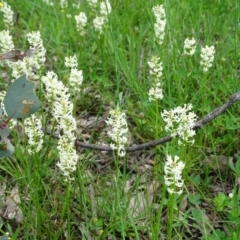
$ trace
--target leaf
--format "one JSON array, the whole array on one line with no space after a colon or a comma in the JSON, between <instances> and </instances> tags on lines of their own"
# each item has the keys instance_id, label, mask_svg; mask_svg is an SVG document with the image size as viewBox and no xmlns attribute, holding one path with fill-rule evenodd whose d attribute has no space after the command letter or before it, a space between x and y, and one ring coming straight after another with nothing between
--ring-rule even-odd
<instances>
[{"instance_id":1,"label":"leaf","mask_svg":"<svg viewBox=\"0 0 240 240\"><path fill-rule=\"evenodd\" d=\"M8 236L6 235L4 235L0 237L0 240L9 240Z\"/></svg>"},{"instance_id":2,"label":"leaf","mask_svg":"<svg viewBox=\"0 0 240 240\"><path fill-rule=\"evenodd\" d=\"M26 74L24 74L14 81L10 86L7 92L4 100L4 104L6 112L8 116L11 116L11 118L22 118L37 111L40 107L41 103L37 96L35 95L33 91L34 87L34 83L26 79Z\"/></svg>"},{"instance_id":3,"label":"leaf","mask_svg":"<svg viewBox=\"0 0 240 240\"><path fill-rule=\"evenodd\" d=\"M11 143L9 139L8 142L0 142L0 158L3 158L8 157L12 155L14 151L14 147Z\"/></svg>"},{"instance_id":4,"label":"leaf","mask_svg":"<svg viewBox=\"0 0 240 240\"><path fill-rule=\"evenodd\" d=\"M195 205L199 205L201 202L200 201L201 197L200 194L189 194L188 197L189 202Z\"/></svg>"},{"instance_id":5,"label":"leaf","mask_svg":"<svg viewBox=\"0 0 240 240\"><path fill-rule=\"evenodd\" d=\"M0 158L11 156L14 151L14 147L11 143L9 139L7 138L9 135L9 130L6 126L2 129L0 129L0 138L1 136L0 145ZM3 124L1 123L0 123L1 126ZM2 111L1 107L0 110L1 111Z\"/></svg>"},{"instance_id":6,"label":"leaf","mask_svg":"<svg viewBox=\"0 0 240 240\"><path fill-rule=\"evenodd\" d=\"M216 206L218 211L223 211L224 208L229 204L228 201L228 197L223 193L219 193L218 196L215 197L214 200Z\"/></svg>"}]
</instances>

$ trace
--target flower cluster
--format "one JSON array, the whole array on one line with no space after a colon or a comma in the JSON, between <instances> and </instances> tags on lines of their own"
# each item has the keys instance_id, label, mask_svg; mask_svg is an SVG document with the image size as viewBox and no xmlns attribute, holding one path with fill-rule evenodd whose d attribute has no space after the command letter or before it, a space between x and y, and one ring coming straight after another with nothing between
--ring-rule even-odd
<instances>
[{"instance_id":1,"label":"flower cluster","mask_svg":"<svg viewBox=\"0 0 240 240\"><path fill-rule=\"evenodd\" d=\"M162 117L165 123L166 123L165 130L171 132L173 137L177 136L181 139L177 140L180 146L183 142L192 143L193 145L194 141L193 136L195 135L195 131L193 129L197 119L197 115L192 112L188 112L192 109L192 105L190 104L186 105L185 103L184 107L178 107L169 111L164 110L161 114Z\"/></svg>"},{"instance_id":2,"label":"flower cluster","mask_svg":"<svg viewBox=\"0 0 240 240\"><path fill-rule=\"evenodd\" d=\"M65 58L65 66L71 68L77 68L78 64L77 58L75 54L74 56L66 57Z\"/></svg>"},{"instance_id":3,"label":"flower cluster","mask_svg":"<svg viewBox=\"0 0 240 240\"><path fill-rule=\"evenodd\" d=\"M5 31L1 31L0 34L0 44L1 52L7 52L12 50L13 48L14 50L14 46L13 42L12 37L9 32L9 30L3 30Z\"/></svg>"},{"instance_id":4,"label":"flower cluster","mask_svg":"<svg viewBox=\"0 0 240 240\"><path fill-rule=\"evenodd\" d=\"M125 146L128 140L127 135L128 137L128 128L126 118L126 114L123 112L118 108L110 111L110 116L106 121L106 123L107 125L112 127L111 131L108 133L111 138L116 144L116 145L113 143L110 144L110 146L113 150L117 150L117 153L119 157L121 157L125 156L126 152L125 150Z\"/></svg>"},{"instance_id":5,"label":"flower cluster","mask_svg":"<svg viewBox=\"0 0 240 240\"><path fill-rule=\"evenodd\" d=\"M185 165L183 161L179 161L179 157L175 155L173 159L171 156L167 155L167 156L164 168L164 173L165 173L164 177L165 183L167 186L167 191L171 194L175 193L180 195L181 194L183 190L182 189L184 182L182 178L182 170L184 169Z\"/></svg>"},{"instance_id":6,"label":"flower cluster","mask_svg":"<svg viewBox=\"0 0 240 240\"><path fill-rule=\"evenodd\" d=\"M62 9L69 7L68 6L68 0L60 0L60 5Z\"/></svg>"},{"instance_id":7,"label":"flower cluster","mask_svg":"<svg viewBox=\"0 0 240 240\"><path fill-rule=\"evenodd\" d=\"M40 65L41 65L45 62L46 58L45 59L46 50L43 45L43 40L41 39L41 35L39 31L34 31L27 34L27 39L32 48L38 47L38 51L37 52L34 56L36 56L37 59Z\"/></svg>"},{"instance_id":8,"label":"flower cluster","mask_svg":"<svg viewBox=\"0 0 240 240\"><path fill-rule=\"evenodd\" d=\"M112 10L109 0L105 0L105 1L100 2L100 13L101 15L106 17L110 14Z\"/></svg>"},{"instance_id":9,"label":"flower cluster","mask_svg":"<svg viewBox=\"0 0 240 240\"><path fill-rule=\"evenodd\" d=\"M161 80L162 74L163 69L162 62L160 62L160 58L156 56L153 56L150 61L148 61L149 68L150 68L149 72L150 76L154 79L154 83L152 87L150 89L148 93L149 99L150 102L159 99L160 101L163 97L162 88L162 84Z\"/></svg>"},{"instance_id":10,"label":"flower cluster","mask_svg":"<svg viewBox=\"0 0 240 240\"><path fill-rule=\"evenodd\" d=\"M156 23L154 24L154 28L156 39L157 37L157 41L160 45L164 42L163 41L165 34L164 30L165 30L166 21L166 17L165 10L163 6L164 5L157 5L152 8L152 10L156 19Z\"/></svg>"},{"instance_id":11,"label":"flower cluster","mask_svg":"<svg viewBox=\"0 0 240 240\"><path fill-rule=\"evenodd\" d=\"M53 2L48 0L43 0L43 2L50 6L53 6Z\"/></svg>"},{"instance_id":12,"label":"flower cluster","mask_svg":"<svg viewBox=\"0 0 240 240\"><path fill-rule=\"evenodd\" d=\"M100 2L100 16L96 16L93 21L93 23L95 30L99 32L101 35L104 25L105 27L108 21L108 15L111 13L112 9L109 0L105 0L105 1Z\"/></svg>"},{"instance_id":13,"label":"flower cluster","mask_svg":"<svg viewBox=\"0 0 240 240\"><path fill-rule=\"evenodd\" d=\"M95 9L97 5L98 1L99 0L88 0L88 3L91 8Z\"/></svg>"},{"instance_id":14,"label":"flower cluster","mask_svg":"<svg viewBox=\"0 0 240 240\"><path fill-rule=\"evenodd\" d=\"M84 12L80 12L80 14L75 16L76 23L77 29L77 30L80 34L82 37L85 33L85 30L84 30L86 26L87 22L87 17L85 13Z\"/></svg>"},{"instance_id":15,"label":"flower cluster","mask_svg":"<svg viewBox=\"0 0 240 240\"><path fill-rule=\"evenodd\" d=\"M203 68L203 71L206 72L207 72L212 65L212 64L214 60L215 49L214 46L208 47L206 44L205 49L203 46L201 49L201 56L200 54L201 58L200 64Z\"/></svg>"},{"instance_id":16,"label":"flower cluster","mask_svg":"<svg viewBox=\"0 0 240 240\"><path fill-rule=\"evenodd\" d=\"M62 82L58 81L57 76L54 72L47 72L46 76L42 77L42 81L46 86L46 97L51 107L52 112L51 112L58 124L58 130L62 130L63 134L64 135L60 135L57 148L59 152L60 159L57 165L61 170L66 178L66 180L72 180L70 176L71 173L76 170L76 165L78 160L78 156L75 149L75 133L77 128L75 119L72 115L73 107L73 103L69 101L70 95L67 88L63 84Z\"/></svg>"},{"instance_id":17,"label":"flower cluster","mask_svg":"<svg viewBox=\"0 0 240 240\"><path fill-rule=\"evenodd\" d=\"M25 131L28 137L28 145L29 143L28 149L28 153L31 155L38 152L42 149L43 139L43 133L41 129L42 125L40 119L34 114L32 114L32 115L24 120Z\"/></svg>"},{"instance_id":18,"label":"flower cluster","mask_svg":"<svg viewBox=\"0 0 240 240\"><path fill-rule=\"evenodd\" d=\"M76 55L68 57L65 57L65 65L66 67L70 67L71 70L70 73L69 81L70 89L74 94L80 91L81 90L80 86L81 87L83 80L83 73L82 71L77 69L78 64Z\"/></svg>"},{"instance_id":19,"label":"flower cluster","mask_svg":"<svg viewBox=\"0 0 240 240\"><path fill-rule=\"evenodd\" d=\"M13 18L14 12L12 11L10 6L4 1L3 0L0 7L0 11L3 12L3 19L5 26L7 29L11 29L13 26Z\"/></svg>"},{"instance_id":20,"label":"flower cluster","mask_svg":"<svg viewBox=\"0 0 240 240\"><path fill-rule=\"evenodd\" d=\"M97 16L93 19L93 23L95 30L96 31L100 33L102 33L103 27L105 23L105 18L101 16Z\"/></svg>"},{"instance_id":21,"label":"flower cluster","mask_svg":"<svg viewBox=\"0 0 240 240\"><path fill-rule=\"evenodd\" d=\"M12 75L15 79L24 73L26 73L29 79L34 80L36 80L40 78L40 74L39 73L42 66L43 66L46 59L45 56L46 50L43 45L43 40L42 42L40 31L35 31L37 32L31 32L27 34L27 39L32 49L37 48L37 52L33 55L29 57L25 57L22 61L12 62L14 63L10 62L8 64L12 69L13 70Z\"/></svg>"},{"instance_id":22,"label":"flower cluster","mask_svg":"<svg viewBox=\"0 0 240 240\"><path fill-rule=\"evenodd\" d=\"M186 38L184 42L184 54L192 56L193 55L194 55L196 48L196 41L193 37L192 39Z\"/></svg>"}]
</instances>

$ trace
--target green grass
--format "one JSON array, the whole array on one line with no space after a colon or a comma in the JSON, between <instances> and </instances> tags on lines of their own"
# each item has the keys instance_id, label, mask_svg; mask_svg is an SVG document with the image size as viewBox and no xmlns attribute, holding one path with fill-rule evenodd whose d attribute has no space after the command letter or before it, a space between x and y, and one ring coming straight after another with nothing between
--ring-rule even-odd
<instances>
[{"instance_id":1,"label":"green grass","mask_svg":"<svg viewBox=\"0 0 240 240\"><path fill-rule=\"evenodd\" d=\"M26 136L14 130L12 132L15 149L14 156L0 160L0 186L6 184L5 195L9 196L13 188L17 184L21 202L19 206L22 211L23 219L17 222L16 217L3 217L6 206L3 201L0 206L2 223L1 227L2 235L6 232L10 232L11 239L137 239L177 239L198 239L239 239L240 233L240 196L238 190L239 172L239 119L240 111L237 102L222 115L196 132L194 146L178 147L176 139L155 148L127 154L123 159L117 158L114 154L78 148L79 160L72 183L66 183L56 164L59 159L57 148L57 140L50 136L44 135L44 146L41 152L30 157L27 152L28 146ZM240 6L238 1L227 0L173 1L111 0L112 12L109 17L109 25L100 36L93 30L92 23L95 14L88 5L86 1L82 1L80 9L73 8L71 4L77 1L69 0L69 7L62 11L58 4L51 7L39 0L23 1L7 0L13 10L20 13L19 20L11 32L17 49L28 49L26 34L32 31L40 31L47 52L46 56L47 60L41 75L52 69L66 85L69 73L64 64L64 57L76 54L79 64L79 69L83 70L84 78L81 95L74 103L76 120L106 117L109 109L119 104L119 95L122 94L121 107L127 114L132 143L139 144L166 136L160 112L189 103L193 103L193 109L200 119L214 109L222 105L231 95L239 90L240 38L239 40ZM163 173L164 161L167 153L173 156L178 155L186 164L183 174L184 182L184 191L178 198L167 193ZM153 54L159 56L163 64L164 98L156 104L148 101L147 93L151 85L147 63ZM154 18L151 7L164 3L167 20L164 42L160 47L154 40ZM90 128L86 127L76 138L96 144L111 143L107 137L105 126L97 124ZM206 75L200 67L200 46L214 45L216 50L213 66ZM77 31L74 16L83 11L88 15L88 23L85 36L80 36ZM193 37L198 41L196 53L191 57L183 55L183 44L187 37ZM47 122L49 118L42 109L37 113ZM132 201L143 200L133 210L130 206ZM45 102L44 90L37 92L40 99ZM4 67L1 71L10 76L10 69ZM227 197L233 188L235 193L233 198ZM0 22L0 30L4 29L3 22ZM68 13L73 18L67 18ZM47 105L43 102L45 110ZM5 81L3 76L0 81Z\"/></svg>"}]
</instances>

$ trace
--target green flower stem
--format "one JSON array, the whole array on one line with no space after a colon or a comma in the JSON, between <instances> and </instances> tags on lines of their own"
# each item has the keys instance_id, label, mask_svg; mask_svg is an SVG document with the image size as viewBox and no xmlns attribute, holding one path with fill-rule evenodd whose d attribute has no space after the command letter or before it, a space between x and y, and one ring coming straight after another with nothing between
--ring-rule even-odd
<instances>
[{"instance_id":1,"label":"green flower stem","mask_svg":"<svg viewBox=\"0 0 240 240\"><path fill-rule=\"evenodd\" d=\"M170 240L172 239L173 221L174 219L174 214L175 198L175 194L170 194L170 198L168 204L168 210L167 231L167 239Z\"/></svg>"},{"instance_id":2,"label":"green flower stem","mask_svg":"<svg viewBox=\"0 0 240 240\"><path fill-rule=\"evenodd\" d=\"M68 238L71 238L71 219L69 207L70 205L69 200L71 197L70 198L71 187L71 183L69 182L67 182L66 191L65 190L65 195L64 199L66 199L66 201L64 201L64 202L61 215L61 220L62 222L65 218L65 215L67 215L67 232Z\"/></svg>"},{"instance_id":3,"label":"green flower stem","mask_svg":"<svg viewBox=\"0 0 240 240\"><path fill-rule=\"evenodd\" d=\"M156 113L155 122L155 139L158 139L159 137L159 102L158 98L155 102Z\"/></svg>"}]
</instances>

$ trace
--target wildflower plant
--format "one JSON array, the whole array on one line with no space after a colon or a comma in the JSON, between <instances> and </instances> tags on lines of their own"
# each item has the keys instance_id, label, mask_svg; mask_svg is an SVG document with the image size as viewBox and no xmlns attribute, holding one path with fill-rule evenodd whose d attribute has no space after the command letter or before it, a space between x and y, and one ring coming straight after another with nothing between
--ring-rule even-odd
<instances>
[{"instance_id":1,"label":"wildflower plant","mask_svg":"<svg viewBox=\"0 0 240 240\"><path fill-rule=\"evenodd\" d=\"M13 49L14 49L14 44L12 39L12 35L11 37L9 30L4 30L0 32L0 47L2 52L8 52Z\"/></svg>"},{"instance_id":2,"label":"wildflower plant","mask_svg":"<svg viewBox=\"0 0 240 240\"><path fill-rule=\"evenodd\" d=\"M208 47L206 44L206 46L201 48L201 56L200 54L201 58L200 64L202 67L204 72L207 72L212 65L214 60L215 49L214 46Z\"/></svg>"},{"instance_id":3,"label":"wildflower plant","mask_svg":"<svg viewBox=\"0 0 240 240\"><path fill-rule=\"evenodd\" d=\"M105 17L100 16L96 16L93 20L93 24L95 31L99 32L101 34L103 30L103 26L104 26L106 20Z\"/></svg>"},{"instance_id":4,"label":"wildflower plant","mask_svg":"<svg viewBox=\"0 0 240 240\"><path fill-rule=\"evenodd\" d=\"M180 161L178 156L174 156L174 158L173 158L169 155L167 155L164 167L164 173L165 173L164 177L165 183L167 187L167 191L171 194L175 193L179 195L182 193L182 189L184 182L183 178L182 177L182 170L184 169L185 165L186 164L182 161Z\"/></svg>"},{"instance_id":5,"label":"wildflower plant","mask_svg":"<svg viewBox=\"0 0 240 240\"><path fill-rule=\"evenodd\" d=\"M79 231L93 239L100 238L130 238L139 239L143 234L146 239L171 239L186 236L181 224L187 223L178 219L178 211L185 184L190 181L197 185L197 190L201 190L201 185L206 182L213 184L208 178L208 171L204 171L205 181L201 181L202 174L197 166L198 152L184 143L194 144L195 132L194 128L197 118L191 104L180 105L183 99L194 99L194 104L199 104L205 110L210 98L198 98L205 93L210 76L204 74L205 80L196 68L200 68L188 56L196 55L197 41L190 34L198 34L200 43L203 39L217 39L219 47L229 53L229 69L225 70L226 62L221 67L221 60L217 66L217 73L213 76L229 76L225 82L226 87L234 86L234 70L232 66L237 66L236 55L231 48L236 39L236 33L232 34L238 27L238 19L229 17L229 11L235 13L235 9L231 1L225 1L224 7L216 3L213 8L202 8L201 2L177 1L173 3L166 1L164 5L153 6L155 1L124 1L113 1L115 10L111 6L111 0L73 0L42 0L34 4L30 1L14 5L14 10L20 13L20 19L16 16L13 34L15 42L13 43L11 32L12 26L10 22L6 30L0 33L1 54L15 49L14 44L24 50L38 48L36 54L22 58L18 62L1 61L0 63L11 66L13 79L25 72L31 80L39 80L35 84L44 84L36 90L45 101L42 117L34 114L23 121L29 145L21 144L15 157L2 162L2 178L10 176L14 181L18 181L27 197L23 198L21 204L29 215L24 217L24 239L29 237L29 232L35 239L47 236L64 236L69 239L79 237ZM149 161L138 162L138 158L127 159L126 155L129 133L126 115L120 106L112 109L106 122L112 150L116 151L115 163L116 175L112 179L113 171L97 171L107 165L101 160L109 156L102 152L110 148L93 143L102 130L101 117L120 91L127 91L125 101L127 108L131 110L133 130L136 144L130 150L137 151L147 147L149 149L139 156ZM51 53L46 68L58 70L65 81L60 81L54 72L44 73L45 51L40 32L25 34L27 29L42 29ZM201 59L198 64L205 73L212 67L215 51L214 47L203 46L201 52ZM77 179L70 184L72 188L62 195L62 186L55 177L56 172L52 163L55 157L57 153L57 165L66 180ZM51 141L44 144L49 153L44 150L42 140L41 123L42 119L53 123ZM78 93L82 88L83 72L78 61L79 55L84 62L88 81L86 91L87 95L79 102ZM217 150L213 143L211 147L216 156L222 152L221 145L231 135L236 135L235 122L232 117L227 124L234 130L225 138L217 141ZM87 219L90 224L83 224L75 231L75 214L70 213L76 203L80 208L82 218ZM75 143L94 149L99 149L100 155L94 150L87 150L78 172L74 173L78 164L79 158ZM215 94L221 94L225 89L219 87L218 78L214 78L212 109L219 101ZM82 116L78 120L79 130L74 115L84 110L85 105L87 113L91 110L91 119ZM199 217L194 209L183 213L184 219ZM211 12L220 16L225 21L224 25L216 26L217 20L210 16ZM174 138L170 144L160 144L172 138L161 132L164 127ZM51 224L52 215L61 209L59 221ZM4 67L1 76L2 80L1 87L6 85L8 78L4 79L7 74ZM39 161L28 164L29 160L38 159L38 156L44 156L44 165ZM0 8L3 17L12 22L12 13L7 14ZM163 110L165 105L177 102L180 106ZM170 19L168 37L167 41L164 45L167 24L166 19ZM148 75L148 86L146 90L145 59L147 59ZM152 19L147 19L150 10L153 19L151 35L148 26ZM37 10L37 16L28 17L27 10ZM235 223L230 218L229 230L229 238ZM232 145L224 144L224 152L229 153ZM21 152L24 145L29 154L25 157ZM156 158L166 151L166 160ZM33 208L37 221L31 224ZM161 217L167 212L167 227ZM76 131L84 133L76 142ZM189 204L194 205L196 200L189 196ZM87 154L96 154L93 159L87 160ZM0 104L5 97L3 90L0 94ZM117 165L120 157L124 158L123 165ZM183 41L179 41L181 36L191 36ZM49 146L57 135L55 146ZM155 199L160 203L155 212ZM219 134L211 131L211 135L219 138ZM148 59L151 52L159 54ZM90 219L99 218L97 225ZM106 219L117 220L111 225ZM227 115L215 126L221 125ZM193 15L190 8L198 10ZM5 2L15 2L4 0L3 6L8 6ZM157 187L149 182L158 182ZM151 103L144 102L146 96ZM199 147L202 139L200 130ZM191 177L184 178L190 171ZM198 81L201 77L201 84L198 88ZM60 191L62 197L55 197ZM66 69L61 67L64 60ZM133 212L131 217L129 225L129 214ZM144 215L144 221L138 221ZM54 19L60 20L49 24ZM155 150L148 150L156 145ZM46 232L41 231L46 225ZM17 238L17 231L12 237ZM90 138L91 144L85 142ZM51 147L55 150L52 156ZM89 190L92 197L89 201ZM55 7L49 7L53 2ZM145 190L145 180L148 186ZM211 228L213 233L217 229ZM28 187L24 188L26 182Z\"/></svg>"},{"instance_id":6,"label":"wildflower plant","mask_svg":"<svg viewBox=\"0 0 240 240\"><path fill-rule=\"evenodd\" d=\"M106 27L108 22L108 16L111 12L112 10L111 5L109 1L110 0L100 1L100 12L99 16L96 16L93 20L93 24L95 31L99 32L101 34L103 30L103 27Z\"/></svg>"},{"instance_id":7,"label":"wildflower plant","mask_svg":"<svg viewBox=\"0 0 240 240\"><path fill-rule=\"evenodd\" d=\"M112 10L111 5L109 1L110 0L103 0L105 1L101 1L100 4L100 13L101 15L106 17L107 19L107 17L111 12Z\"/></svg>"},{"instance_id":8,"label":"wildflower plant","mask_svg":"<svg viewBox=\"0 0 240 240\"><path fill-rule=\"evenodd\" d=\"M78 67L78 63L76 55L72 55L74 56L66 57L65 58L65 66L70 68L73 69Z\"/></svg>"},{"instance_id":9,"label":"wildflower plant","mask_svg":"<svg viewBox=\"0 0 240 240\"><path fill-rule=\"evenodd\" d=\"M184 54L187 55L191 56L194 55L194 54L196 50L196 41L193 37L192 39L186 38L184 42Z\"/></svg>"},{"instance_id":10,"label":"wildflower plant","mask_svg":"<svg viewBox=\"0 0 240 240\"><path fill-rule=\"evenodd\" d=\"M28 78L32 80L36 80L40 78L40 71L44 64L46 59L45 60L45 55L46 51L43 45L43 40L42 42L40 31L35 31L37 32L31 32L27 34L27 39L32 48L37 48L37 52L33 55L29 57L26 57L21 60L14 62L7 61L6 63L12 70L12 77L15 79L24 73L27 74ZM10 35L8 30L0 32L0 47L6 52L7 52L14 49L14 45L12 40L12 36Z\"/></svg>"},{"instance_id":11,"label":"wildflower plant","mask_svg":"<svg viewBox=\"0 0 240 240\"><path fill-rule=\"evenodd\" d=\"M50 6L53 6L53 2L49 0L43 0L43 2Z\"/></svg>"},{"instance_id":12,"label":"wildflower plant","mask_svg":"<svg viewBox=\"0 0 240 240\"><path fill-rule=\"evenodd\" d=\"M148 93L150 103L152 101L158 100L156 99L160 100L163 98L162 87L162 82L161 80L163 68L162 62L160 62L160 58L156 56L153 56L149 62L148 60L149 70L150 68L149 72L151 79L152 81L153 79L153 85L150 89Z\"/></svg>"},{"instance_id":13,"label":"wildflower plant","mask_svg":"<svg viewBox=\"0 0 240 240\"><path fill-rule=\"evenodd\" d=\"M97 6L98 0L89 0L87 1L89 5L92 9L95 9Z\"/></svg>"},{"instance_id":14,"label":"wildflower plant","mask_svg":"<svg viewBox=\"0 0 240 240\"><path fill-rule=\"evenodd\" d=\"M32 114L32 115L24 120L25 132L27 134L28 138L28 145L29 143L28 149L28 153L31 155L38 152L42 149L43 143L43 135L44 135L41 128L42 128L42 124L39 118L34 114Z\"/></svg>"},{"instance_id":15,"label":"wildflower plant","mask_svg":"<svg viewBox=\"0 0 240 240\"><path fill-rule=\"evenodd\" d=\"M168 218L167 223L168 221L167 228L167 239L171 239L173 226L174 216L175 215L174 210L176 207L176 195L178 196L183 192L183 188L184 182L182 175L182 172L185 166L184 162L180 160L178 156L174 156L173 158L169 155L167 155L164 167L164 181L167 188L168 193L170 194L168 202Z\"/></svg>"},{"instance_id":16,"label":"wildflower plant","mask_svg":"<svg viewBox=\"0 0 240 240\"><path fill-rule=\"evenodd\" d=\"M63 10L64 9L68 7L68 0L60 0L60 6Z\"/></svg>"},{"instance_id":17,"label":"wildflower plant","mask_svg":"<svg viewBox=\"0 0 240 240\"><path fill-rule=\"evenodd\" d=\"M13 18L14 12L12 11L10 6L4 1L1 2L0 11L3 12L3 19L6 29L7 29L11 30L13 26Z\"/></svg>"},{"instance_id":18,"label":"wildflower plant","mask_svg":"<svg viewBox=\"0 0 240 240\"><path fill-rule=\"evenodd\" d=\"M156 21L154 25L155 36L157 41L159 45L162 45L165 34L166 18L165 10L163 6L164 5L157 5L153 7L152 10L154 14Z\"/></svg>"},{"instance_id":19,"label":"wildflower plant","mask_svg":"<svg viewBox=\"0 0 240 240\"><path fill-rule=\"evenodd\" d=\"M75 17L77 30L82 37L85 33L85 29L87 22L87 17L85 13L84 12L80 12L78 16L77 14Z\"/></svg>"},{"instance_id":20,"label":"wildflower plant","mask_svg":"<svg viewBox=\"0 0 240 240\"><path fill-rule=\"evenodd\" d=\"M51 71L46 74L47 75L42 77L42 81L45 85L47 90L46 97L50 105L51 112L55 119L58 124L57 127L58 131L62 130L63 134L59 137L57 149L59 150L59 161L57 165L61 170L67 181L72 179L70 174L76 170L76 165L78 160L78 156L75 149L75 134L77 127L75 118L72 116L73 112L73 104L70 100L70 95L67 88L63 84L62 82L58 81L57 76L54 72Z\"/></svg>"},{"instance_id":21,"label":"wildflower plant","mask_svg":"<svg viewBox=\"0 0 240 240\"><path fill-rule=\"evenodd\" d=\"M69 85L70 91L74 94L80 92L83 80L83 74L82 70L78 70L77 68L78 64L76 55L68 57L65 57L65 66L70 68Z\"/></svg>"},{"instance_id":22,"label":"wildflower plant","mask_svg":"<svg viewBox=\"0 0 240 240\"><path fill-rule=\"evenodd\" d=\"M126 153L125 148L126 143L127 145L128 137L128 128L126 118L126 114L119 108L114 109L110 110L110 117L106 120L106 124L112 128L108 133L108 134L115 143L111 143L110 146L113 150L117 150L117 155L120 157L124 157Z\"/></svg>"},{"instance_id":23,"label":"wildflower plant","mask_svg":"<svg viewBox=\"0 0 240 240\"><path fill-rule=\"evenodd\" d=\"M163 120L166 124L165 129L168 133L169 131L173 137L179 136L178 144L180 145L184 143L189 143L193 144L195 140L194 141L195 130L193 130L193 126L194 126L197 120L197 115L193 112L191 112L192 106L192 104L186 104L182 107L179 106L169 111L165 110L161 113Z\"/></svg>"}]
</instances>

